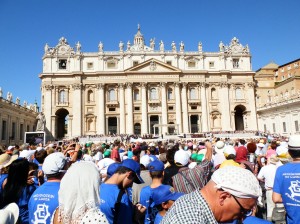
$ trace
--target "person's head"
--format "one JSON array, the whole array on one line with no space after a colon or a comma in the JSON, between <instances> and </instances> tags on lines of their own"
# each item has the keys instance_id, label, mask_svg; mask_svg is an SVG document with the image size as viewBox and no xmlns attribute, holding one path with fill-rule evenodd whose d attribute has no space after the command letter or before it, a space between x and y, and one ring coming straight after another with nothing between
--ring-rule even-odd
<instances>
[{"instance_id":1,"label":"person's head","mask_svg":"<svg viewBox=\"0 0 300 224\"><path fill-rule=\"evenodd\" d=\"M44 161L47 156L47 151L43 149L42 150L36 151L35 154L35 159L40 163L38 164L43 164Z\"/></svg>"},{"instance_id":2,"label":"person's head","mask_svg":"<svg viewBox=\"0 0 300 224\"><path fill-rule=\"evenodd\" d=\"M164 174L164 166L163 162L162 162L158 160L155 160L151 162L148 167L150 175L152 179L159 178L163 178Z\"/></svg>"},{"instance_id":3,"label":"person's head","mask_svg":"<svg viewBox=\"0 0 300 224\"><path fill-rule=\"evenodd\" d=\"M143 179L140 176L140 164L135 161L131 159L127 159L123 161L117 169L114 175L118 175L120 178L118 179L122 180L118 183L121 188L125 189L132 186L133 182L137 184L139 184L144 183Z\"/></svg>"},{"instance_id":4,"label":"person's head","mask_svg":"<svg viewBox=\"0 0 300 224\"><path fill-rule=\"evenodd\" d=\"M226 167L216 170L213 174L210 180L207 185L202 188L201 192L208 203L213 212L215 217L218 222L225 222L230 221L236 219L241 219L250 214L252 209L255 205L258 197L261 196L261 190L259 186L259 183L254 174L247 170L240 167L232 166L226 166Z\"/></svg>"},{"instance_id":5,"label":"person's head","mask_svg":"<svg viewBox=\"0 0 300 224\"><path fill-rule=\"evenodd\" d=\"M291 136L290 136L288 144L288 151L290 155L293 159L298 158L300 158L300 135L293 135Z\"/></svg>"},{"instance_id":6,"label":"person's head","mask_svg":"<svg viewBox=\"0 0 300 224\"><path fill-rule=\"evenodd\" d=\"M68 167L68 165L66 157L60 152L56 152L51 154L46 157L43 164L42 169L48 180L52 180L56 179L59 180L62 178Z\"/></svg>"},{"instance_id":7,"label":"person's head","mask_svg":"<svg viewBox=\"0 0 300 224\"><path fill-rule=\"evenodd\" d=\"M98 208L100 201L99 193L100 179L100 175L95 164L89 162L81 161L82 162L75 163L70 167L64 176L61 181L60 188L58 193L59 203L59 213L62 219L62 223L72 223L79 220L83 213L89 209Z\"/></svg>"},{"instance_id":8,"label":"person's head","mask_svg":"<svg viewBox=\"0 0 300 224\"><path fill-rule=\"evenodd\" d=\"M177 151L176 152L174 156L175 164L179 166L187 166L189 162L190 155L185 151L181 149Z\"/></svg>"},{"instance_id":9,"label":"person's head","mask_svg":"<svg viewBox=\"0 0 300 224\"><path fill-rule=\"evenodd\" d=\"M229 160L230 159L234 160L236 156L236 151L233 146L229 145L226 145L224 148L224 154L226 158L227 159Z\"/></svg>"},{"instance_id":10,"label":"person's head","mask_svg":"<svg viewBox=\"0 0 300 224\"><path fill-rule=\"evenodd\" d=\"M22 194L23 190L27 183L27 181L29 170L29 162L25 159L21 158L12 162L9 169L8 174L7 181L3 189L2 196L0 203L0 208L1 208L6 205L13 202L18 203L18 201Z\"/></svg>"},{"instance_id":11,"label":"person's head","mask_svg":"<svg viewBox=\"0 0 300 224\"><path fill-rule=\"evenodd\" d=\"M141 170L147 170L149 165L151 161L150 157L148 156L150 155L145 155L147 154L143 155L140 159L140 162Z\"/></svg>"},{"instance_id":12,"label":"person's head","mask_svg":"<svg viewBox=\"0 0 300 224\"><path fill-rule=\"evenodd\" d=\"M166 210L164 211L168 211L175 201L184 194L183 193L175 192L172 186L166 185L161 185L158 187L153 189L152 194L152 198L156 207L159 211Z\"/></svg>"}]
</instances>

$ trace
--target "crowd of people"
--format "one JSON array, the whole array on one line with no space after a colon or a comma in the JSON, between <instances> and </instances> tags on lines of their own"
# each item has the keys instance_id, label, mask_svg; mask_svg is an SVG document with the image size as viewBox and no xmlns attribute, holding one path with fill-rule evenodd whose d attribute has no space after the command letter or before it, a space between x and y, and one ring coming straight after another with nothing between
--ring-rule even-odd
<instances>
[{"instance_id":1,"label":"crowd of people","mask_svg":"<svg viewBox=\"0 0 300 224\"><path fill-rule=\"evenodd\" d=\"M269 138L247 139L213 138L201 140L173 140L128 142L124 139L111 142L102 142L82 144L75 141L66 141L35 146L31 145L0 147L0 223L52 223L57 224L80 223L148 223L177 224L188 223L285 223L300 223L299 203L300 199L300 135L295 135L288 138Z\"/></svg>"}]
</instances>

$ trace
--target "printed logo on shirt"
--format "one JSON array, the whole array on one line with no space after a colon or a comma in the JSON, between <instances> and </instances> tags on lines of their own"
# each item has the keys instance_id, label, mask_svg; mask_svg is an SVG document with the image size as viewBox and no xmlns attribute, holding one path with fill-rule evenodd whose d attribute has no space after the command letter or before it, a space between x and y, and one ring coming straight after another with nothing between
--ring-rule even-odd
<instances>
[{"instance_id":1,"label":"printed logo on shirt","mask_svg":"<svg viewBox=\"0 0 300 224\"><path fill-rule=\"evenodd\" d=\"M291 181L291 184L289 188L287 189L289 189L291 193L290 197L294 199L295 196L298 197L300 196L300 181L296 180L297 181Z\"/></svg>"},{"instance_id":2,"label":"printed logo on shirt","mask_svg":"<svg viewBox=\"0 0 300 224\"><path fill-rule=\"evenodd\" d=\"M50 216L50 214L48 208L49 206L44 203L45 204L39 204L37 205L37 209L34 213L34 220L31 220L31 223L36 224L44 224L48 223L46 221Z\"/></svg>"}]
</instances>

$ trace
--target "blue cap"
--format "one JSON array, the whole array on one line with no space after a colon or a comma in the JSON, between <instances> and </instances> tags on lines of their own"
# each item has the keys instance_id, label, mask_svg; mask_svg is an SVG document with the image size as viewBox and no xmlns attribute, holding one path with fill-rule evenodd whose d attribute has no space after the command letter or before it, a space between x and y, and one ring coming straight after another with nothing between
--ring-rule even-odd
<instances>
[{"instance_id":1,"label":"blue cap","mask_svg":"<svg viewBox=\"0 0 300 224\"><path fill-rule=\"evenodd\" d=\"M163 162L162 162L159 160L155 160L151 162L148 166L149 171L151 172L160 171L164 171L164 166Z\"/></svg>"},{"instance_id":2,"label":"blue cap","mask_svg":"<svg viewBox=\"0 0 300 224\"><path fill-rule=\"evenodd\" d=\"M159 187L155 188L152 189L152 198L155 204L155 205L159 205L164 202L171 200L175 201L184 194L179 192L175 192L173 187L168 185L160 185Z\"/></svg>"},{"instance_id":3,"label":"blue cap","mask_svg":"<svg viewBox=\"0 0 300 224\"><path fill-rule=\"evenodd\" d=\"M107 169L107 175L110 177L115 173L117 169L120 165L120 163L116 162L111 164L110 164Z\"/></svg>"},{"instance_id":4,"label":"blue cap","mask_svg":"<svg viewBox=\"0 0 300 224\"><path fill-rule=\"evenodd\" d=\"M125 159L127 160L123 160L123 162L119 165L125 167L126 167L130 169L136 174L136 178L135 178L134 182L138 184L144 183L144 182L140 175L140 164L135 161L132 159Z\"/></svg>"}]
</instances>

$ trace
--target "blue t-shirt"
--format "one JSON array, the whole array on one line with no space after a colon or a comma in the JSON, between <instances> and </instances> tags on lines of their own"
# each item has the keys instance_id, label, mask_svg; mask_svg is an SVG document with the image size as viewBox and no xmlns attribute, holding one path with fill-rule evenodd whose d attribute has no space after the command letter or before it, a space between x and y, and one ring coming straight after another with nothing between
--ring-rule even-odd
<instances>
[{"instance_id":1,"label":"blue t-shirt","mask_svg":"<svg viewBox=\"0 0 300 224\"><path fill-rule=\"evenodd\" d=\"M28 224L29 222L29 205L28 207L29 200L34 191L37 189L37 186L33 184L34 185L29 185L23 188L23 191L21 196L19 199L18 203L19 211L19 215L20 223L23 224Z\"/></svg>"},{"instance_id":2,"label":"blue t-shirt","mask_svg":"<svg viewBox=\"0 0 300 224\"><path fill-rule=\"evenodd\" d=\"M287 213L287 224L299 224L300 222L300 185L300 163L288 163L284 165L277 168L274 182L273 191L281 195L283 202L285 208Z\"/></svg>"},{"instance_id":3,"label":"blue t-shirt","mask_svg":"<svg viewBox=\"0 0 300 224\"><path fill-rule=\"evenodd\" d=\"M151 186L146 186L144 187L143 187L140 193L140 203L144 206L146 207L145 220L144 224L150 224L154 222L156 215L158 211L156 208L154 203L152 199L152 192L154 188L149 187Z\"/></svg>"},{"instance_id":4,"label":"blue t-shirt","mask_svg":"<svg viewBox=\"0 0 300 224\"><path fill-rule=\"evenodd\" d=\"M246 217L243 221L243 224L255 224L253 223L258 224L272 224L272 222L262 219L259 218L254 216L248 216L250 217Z\"/></svg>"},{"instance_id":5,"label":"blue t-shirt","mask_svg":"<svg viewBox=\"0 0 300 224\"><path fill-rule=\"evenodd\" d=\"M103 183L100 186L100 210L105 214L108 221L112 224L113 222L115 210L114 211L115 205L117 201L118 195L120 190L117 185L113 184L109 184ZM133 213L133 206L128 195L124 193L121 199L120 207L118 216L117 221L118 224L128 224L132 223Z\"/></svg>"},{"instance_id":6,"label":"blue t-shirt","mask_svg":"<svg viewBox=\"0 0 300 224\"><path fill-rule=\"evenodd\" d=\"M6 178L7 180L8 174L0 174L0 195L1 195L3 190L2 186L4 181L5 181Z\"/></svg>"},{"instance_id":7,"label":"blue t-shirt","mask_svg":"<svg viewBox=\"0 0 300 224\"><path fill-rule=\"evenodd\" d=\"M161 216L158 212L155 218L154 223L155 224L160 224L161 220L162 222L163 216Z\"/></svg>"},{"instance_id":8,"label":"blue t-shirt","mask_svg":"<svg viewBox=\"0 0 300 224\"><path fill-rule=\"evenodd\" d=\"M46 182L38 188L32 195L29 202L29 223L35 224L36 223L45 223L50 224L51 218L55 210L58 206L58 193L60 186L60 182Z\"/></svg>"}]
</instances>

